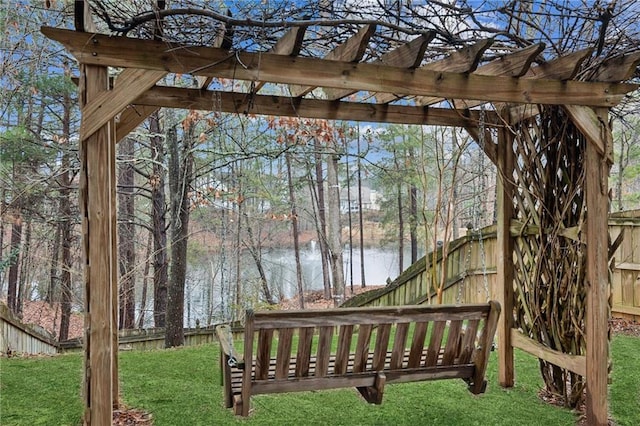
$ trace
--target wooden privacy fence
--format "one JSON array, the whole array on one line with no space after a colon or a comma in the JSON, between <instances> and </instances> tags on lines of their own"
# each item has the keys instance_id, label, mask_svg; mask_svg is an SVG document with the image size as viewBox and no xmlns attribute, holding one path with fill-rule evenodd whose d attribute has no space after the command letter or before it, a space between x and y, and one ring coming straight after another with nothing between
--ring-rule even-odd
<instances>
[{"instance_id":1,"label":"wooden privacy fence","mask_svg":"<svg viewBox=\"0 0 640 426\"><path fill-rule=\"evenodd\" d=\"M496 283L496 227L493 225L470 233L449 243L443 297L443 303L478 303L485 302L492 296ZM613 254L611 282L613 316L640 321L640 210L610 214L609 222L609 233L613 242L623 231L623 241ZM424 303L428 301L427 291L430 287L434 270L431 266L434 258L433 253L429 253L406 270L386 287L360 294L345 302L344 307L369 306L388 306ZM436 251L435 277L439 278L442 268L442 247ZM515 224L512 228L512 235L518 233ZM431 291L430 297L435 298L435 292Z\"/></svg>"},{"instance_id":2,"label":"wooden privacy fence","mask_svg":"<svg viewBox=\"0 0 640 426\"><path fill-rule=\"evenodd\" d=\"M56 354L58 351L57 343L52 339L32 326L23 324L8 308L5 304L0 303L0 355L21 354L28 354L32 355L39 354Z\"/></svg>"},{"instance_id":3,"label":"wooden privacy fence","mask_svg":"<svg viewBox=\"0 0 640 426\"><path fill-rule=\"evenodd\" d=\"M614 240L623 232L623 238L622 242L615 252L613 258L613 271L611 280L612 292L612 309L614 316L640 321L640 210L612 214L609 220L610 239Z\"/></svg>"},{"instance_id":4,"label":"wooden privacy fence","mask_svg":"<svg viewBox=\"0 0 640 426\"><path fill-rule=\"evenodd\" d=\"M119 346L119 350L144 350L165 349L165 332L163 328L157 328L145 330L120 330L118 340ZM215 342L213 325L212 327L194 328L186 328L184 331L184 346L193 346ZM83 345L81 339L74 339L60 343L60 350L66 352L71 352L82 351Z\"/></svg>"},{"instance_id":5,"label":"wooden privacy fence","mask_svg":"<svg viewBox=\"0 0 640 426\"><path fill-rule=\"evenodd\" d=\"M448 252L444 266L446 269L443 296L443 304L468 303L484 303L490 299L496 284L496 227L493 225L476 231L470 231L464 236L449 243L447 248ZM443 265L442 260L444 246L433 253L429 253L411 266L386 287L360 294L345 302L344 307L406 305L427 303L430 297L435 298L435 291L428 294L435 273L436 281L440 282Z\"/></svg>"}]
</instances>

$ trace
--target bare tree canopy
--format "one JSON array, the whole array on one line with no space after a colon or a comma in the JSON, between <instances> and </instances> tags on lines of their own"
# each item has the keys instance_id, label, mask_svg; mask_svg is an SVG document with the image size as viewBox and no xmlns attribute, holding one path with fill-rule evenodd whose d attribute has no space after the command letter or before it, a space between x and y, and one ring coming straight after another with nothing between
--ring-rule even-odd
<instances>
[{"instance_id":1,"label":"bare tree canopy","mask_svg":"<svg viewBox=\"0 0 640 426\"><path fill-rule=\"evenodd\" d=\"M354 33L364 23L378 26L366 59L375 59L379 53L395 47L418 35L435 33L435 39L431 42L430 55L443 54L479 39L494 38L495 42L486 59L502 51L543 43L547 46L547 52L557 56L573 51L596 46L596 57L604 58L627 52L638 50L640 37L640 5L633 0L596 1L554 0L544 2L488 0L434 1L399 0L337 1L303 1L281 0L254 2L235 1L229 2L175 1L167 9L161 8L153 0L138 0L125 3L113 0L89 1L95 13L110 32L121 34L135 33L140 38L152 37L157 20L163 19L163 38L168 41L213 45L218 33L212 29L233 28L234 36L233 48L244 50L265 50L276 42L286 29L293 27L307 28L307 36L300 55L328 51Z\"/></svg>"}]
</instances>

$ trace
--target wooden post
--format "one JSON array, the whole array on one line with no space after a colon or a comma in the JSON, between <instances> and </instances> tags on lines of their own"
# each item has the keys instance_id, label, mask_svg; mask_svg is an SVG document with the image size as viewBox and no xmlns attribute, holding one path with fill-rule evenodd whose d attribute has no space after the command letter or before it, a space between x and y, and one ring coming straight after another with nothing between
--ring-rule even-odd
<instances>
[{"instance_id":1,"label":"wooden post","mask_svg":"<svg viewBox=\"0 0 640 426\"><path fill-rule=\"evenodd\" d=\"M608 425L607 387L608 369L608 216L608 184L609 166L604 155L599 152L595 144L587 140L585 158L586 187L585 191L587 206L586 233L587 269L586 284L587 292L586 327L586 393L587 425ZM602 142L606 144L610 139L610 129L606 128L607 135ZM605 147L605 153L610 147Z\"/></svg>"},{"instance_id":2,"label":"wooden post","mask_svg":"<svg viewBox=\"0 0 640 426\"><path fill-rule=\"evenodd\" d=\"M500 386L510 387L514 386L514 356L511 338L511 330L513 326L513 300L514 296L513 283L514 264L513 259L513 240L510 233L510 224L514 210L512 197L514 189L513 180L513 159L514 155L512 146L513 138L508 127L498 131L497 163L498 172L497 207L497 281L495 299L500 303L502 310L498 323L498 354L499 364L498 373Z\"/></svg>"},{"instance_id":3,"label":"wooden post","mask_svg":"<svg viewBox=\"0 0 640 426\"><path fill-rule=\"evenodd\" d=\"M114 403L114 389L117 395L117 367L114 363L114 325L113 314L117 312L117 302L114 307L114 291L117 298L117 285L114 272L117 266L114 248L116 231L115 200L115 147L112 121L91 135L81 135L80 148L81 173L80 182L80 205L82 217L83 247L83 257L85 264L84 278L86 295L85 304L85 408L84 425L112 425L112 407ZM100 66L81 65L81 100L83 108L100 93L108 89L108 68Z\"/></svg>"}]
</instances>

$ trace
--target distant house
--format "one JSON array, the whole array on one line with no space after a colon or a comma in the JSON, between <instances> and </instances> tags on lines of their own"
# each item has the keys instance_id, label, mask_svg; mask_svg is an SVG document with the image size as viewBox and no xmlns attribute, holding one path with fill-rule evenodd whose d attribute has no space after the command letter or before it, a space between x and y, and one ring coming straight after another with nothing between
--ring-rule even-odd
<instances>
[{"instance_id":1,"label":"distant house","mask_svg":"<svg viewBox=\"0 0 640 426\"><path fill-rule=\"evenodd\" d=\"M340 209L342 213L353 212L358 212L361 207L363 211L375 211L380 210L380 203L381 195L376 191L366 186L362 186L361 191L362 195L361 204L359 204L358 186L353 186L349 188L342 188L340 192Z\"/></svg>"}]
</instances>

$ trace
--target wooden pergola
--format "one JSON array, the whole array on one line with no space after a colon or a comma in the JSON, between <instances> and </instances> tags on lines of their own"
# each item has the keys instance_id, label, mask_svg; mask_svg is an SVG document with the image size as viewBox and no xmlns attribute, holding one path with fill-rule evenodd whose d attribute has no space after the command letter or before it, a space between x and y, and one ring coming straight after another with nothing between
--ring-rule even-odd
<instances>
[{"instance_id":1,"label":"wooden pergola","mask_svg":"<svg viewBox=\"0 0 640 426\"><path fill-rule=\"evenodd\" d=\"M267 52L230 51L228 47L192 46L94 33L80 18L76 31L43 27L44 35L61 43L80 62L81 142L81 177L80 186L86 298L85 343L85 424L111 425L112 410L118 403L118 342L117 331L118 299L117 283L115 145L160 107L355 121L465 127L499 169L498 218L498 286L493 297L503 305L499 328L499 381L502 386L514 385L514 345L586 378L588 424L607 425L608 325L608 178L612 157L612 136L608 111L638 86L626 83L640 61L638 53L600 63L588 80L574 80L591 49L583 50L533 66L545 46L533 45L485 63L482 56L494 40L483 40L454 51L442 59L424 64L423 59L432 36L422 35L383 55L375 62L360 62L375 27L369 24L323 58L297 56L304 39L304 28L292 28ZM571 356L549 349L514 329L514 226L518 226L515 201L520 194L513 170L519 166L513 147L519 144L516 125L538 117L542 106L558 106L587 139L581 159L586 175L583 191L586 198L586 223L580 234L586 248L586 356ZM197 76L201 88L190 89L157 84L170 72ZM230 79L247 82L243 91L208 90L212 79ZM259 93L265 82L286 86L287 96L264 95ZM109 67L123 68L117 77L110 83ZM318 88L325 89L322 100L309 95ZM356 96L354 101L346 98L366 91L370 96ZM450 100L451 108L439 107L443 100ZM527 229L522 222L517 233Z\"/></svg>"}]
</instances>

